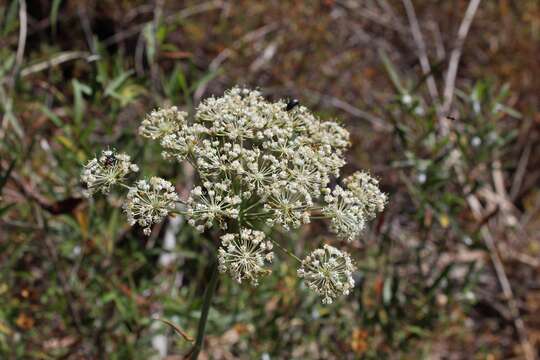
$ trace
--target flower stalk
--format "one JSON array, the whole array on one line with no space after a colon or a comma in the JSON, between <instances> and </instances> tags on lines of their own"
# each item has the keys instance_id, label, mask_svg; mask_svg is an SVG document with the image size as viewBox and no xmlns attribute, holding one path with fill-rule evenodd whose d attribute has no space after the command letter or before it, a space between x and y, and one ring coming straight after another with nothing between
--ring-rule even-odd
<instances>
[{"instance_id":1,"label":"flower stalk","mask_svg":"<svg viewBox=\"0 0 540 360\"><path fill-rule=\"evenodd\" d=\"M211 275L210 280L206 288L204 293L202 306L201 310L201 314L199 320L197 333L195 343L188 357L192 360L196 360L198 357L203 345L205 334L209 311L211 307L212 301L217 285L219 274L218 265L214 258L211 267Z\"/></svg>"}]
</instances>

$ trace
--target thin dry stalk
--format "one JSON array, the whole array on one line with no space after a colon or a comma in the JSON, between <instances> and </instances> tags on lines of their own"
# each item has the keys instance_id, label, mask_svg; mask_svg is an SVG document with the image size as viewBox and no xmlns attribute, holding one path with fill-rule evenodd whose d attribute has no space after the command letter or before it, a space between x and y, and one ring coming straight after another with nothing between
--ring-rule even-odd
<instances>
[{"instance_id":1,"label":"thin dry stalk","mask_svg":"<svg viewBox=\"0 0 540 360\"><path fill-rule=\"evenodd\" d=\"M450 55L449 65L443 94L443 105L440 113L447 115L451 107L452 102L455 89L455 82L458 70L463 47L464 43L469 31L477 10L480 4L481 0L471 0L467 8L466 12L458 30L456 44Z\"/></svg>"},{"instance_id":2,"label":"thin dry stalk","mask_svg":"<svg viewBox=\"0 0 540 360\"><path fill-rule=\"evenodd\" d=\"M439 93L434 79L432 75L431 67L427 53L426 47L415 11L414 6L410 0L402 0L406 11L410 26L412 35L418 51L418 56L424 77L427 76L426 80L429 93L434 104L438 104L439 100Z\"/></svg>"}]
</instances>

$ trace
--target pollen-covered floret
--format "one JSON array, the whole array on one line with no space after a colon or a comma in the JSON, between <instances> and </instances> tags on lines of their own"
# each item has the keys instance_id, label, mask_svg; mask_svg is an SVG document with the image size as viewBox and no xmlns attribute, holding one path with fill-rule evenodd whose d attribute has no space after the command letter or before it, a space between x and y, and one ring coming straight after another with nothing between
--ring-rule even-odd
<instances>
[{"instance_id":1,"label":"pollen-covered floret","mask_svg":"<svg viewBox=\"0 0 540 360\"><path fill-rule=\"evenodd\" d=\"M330 304L338 297L348 294L354 287L355 283L352 274L356 270L348 254L329 245L324 245L323 248L316 249L311 253L302 261L301 266L297 272L299 277L304 279L308 287L322 297L323 304Z\"/></svg>"},{"instance_id":2,"label":"pollen-covered floret","mask_svg":"<svg viewBox=\"0 0 540 360\"><path fill-rule=\"evenodd\" d=\"M91 160L85 165L81 176L81 180L86 186L85 196L89 196L98 191L107 194L112 186L122 182L129 173L139 171L138 166L132 163L131 162L130 156L122 153L117 153L113 150L106 150L101 153L100 158L95 158Z\"/></svg>"},{"instance_id":3,"label":"pollen-covered floret","mask_svg":"<svg viewBox=\"0 0 540 360\"><path fill-rule=\"evenodd\" d=\"M265 240L265 235L263 232L249 229L241 229L240 234L227 234L221 237L222 243L218 253L219 270L222 272L228 272L231 277L239 283L245 280L249 280L255 287L258 283L258 278L262 275L269 272L265 267L266 263L270 263L273 259L272 242Z\"/></svg>"},{"instance_id":4,"label":"pollen-covered floret","mask_svg":"<svg viewBox=\"0 0 540 360\"><path fill-rule=\"evenodd\" d=\"M160 139L181 129L185 126L188 113L181 111L179 111L177 107L173 106L174 107L154 110L144 118L139 128L139 134L144 137L152 139Z\"/></svg>"},{"instance_id":5,"label":"pollen-covered floret","mask_svg":"<svg viewBox=\"0 0 540 360\"><path fill-rule=\"evenodd\" d=\"M143 180L139 180L134 187L130 189L127 195L127 201L124 206L130 225L137 224L143 228L146 235L150 234L152 225L159 222L173 210L175 209L175 204L179 199L174 187L170 182L158 177L152 177L149 181Z\"/></svg>"}]
</instances>

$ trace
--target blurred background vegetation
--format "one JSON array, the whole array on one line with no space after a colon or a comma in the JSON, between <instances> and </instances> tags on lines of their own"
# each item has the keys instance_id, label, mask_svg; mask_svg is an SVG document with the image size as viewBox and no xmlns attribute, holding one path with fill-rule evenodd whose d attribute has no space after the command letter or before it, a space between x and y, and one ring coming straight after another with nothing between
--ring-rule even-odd
<instances>
[{"instance_id":1,"label":"blurred background vegetation","mask_svg":"<svg viewBox=\"0 0 540 360\"><path fill-rule=\"evenodd\" d=\"M273 272L257 289L239 285L222 275L209 319L203 358L220 359L417 359L534 359L540 348L540 99L540 3L536 0L386 0L256 1L0 0L0 359L179 359L190 350L191 343L155 317L169 320L189 336L195 336L212 244L175 217L156 227L149 239L126 223L117 197L83 201L78 177L83 163L108 146L133 154L144 175L155 174L176 180L178 192L185 192L191 178L188 170L160 159L158 148L142 142L135 132L144 114L157 106L174 104L191 111L201 99L237 84L260 88L269 98L294 97L323 116L341 119L353 135L346 173L365 167L378 177L390 200L388 208L358 242L347 245L359 268L355 293L331 306L322 306L297 279L295 265L284 260L274 263ZM322 242L338 242L318 223L282 238L300 253ZM454 83L451 64L458 65Z\"/></svg>"}]
</instances>

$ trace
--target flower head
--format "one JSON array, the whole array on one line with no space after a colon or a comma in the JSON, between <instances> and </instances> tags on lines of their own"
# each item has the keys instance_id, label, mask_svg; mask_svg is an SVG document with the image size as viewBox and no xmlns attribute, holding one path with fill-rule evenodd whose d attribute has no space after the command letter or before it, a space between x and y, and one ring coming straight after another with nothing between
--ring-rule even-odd
<instances>
[{"instance_id":1,"label":"flower head","mask_svg":"<svg viewBox=\"0 0 540 360\"><path fill-rule=\"evenodd\" d=\"M167 135L171 134L183 128L186 122L187 114L186 112L180 111L175 106L168 108L155 110L148 114L142 122L139 128L139 132L141 136L152 139L160 139Z\"/></svg>"},{"instance_id":2,"label":"flower head","mask_svg":"<svg viewBox=\"0 0 540 360\"><path fill-rule=\"evenodd\" d=\"M105 193L109 193L111 186L122 182L130 172L136 172L139 170L137 165L131 163L130 158L128 155L121 153L117 153L113 150L106 150L101 153L100 158L95 158L91 160L85 165L81 176L81 180L87 187L85 194L89 196L98 191Z\"/></svg>"},{"instance_id":3,"label":"flower head","mask_svg":"<svg viewBox=\"0 0 540 360\"><path fill-rule=\"evenodd\" d=\"M335 299L340 296L349 294L355 283L351 274L356 270L348 254L337 249L329 245L324 245L323 248L316 249L311 253L302 261L300 269L298 271L298 276L306 281L307 286L321 296L323 304L330 304Z\"/></svg>"},{"instance_id":4,"label":"flower head","mask_svg":"<svg viewBox=\"0 0 540 360\"><path fill-rule=\"evenodd\" d=\"M344 179L345 189L337 185L332 191L328 191L324 199L327 204L323 208L323 213L331 219L331 230L340 237L345 239L351 241L358 237L364 228L366 221L373 219L377 213L383 211L388 197L379 188L378 181L365 172L357 172L352 175Z\"/></svg>"},{"instance_id":5,"label":"flower head","mask_svg":"<svg viewBox=\"0 0 540 360\"><path fill-rule=\"evenodd\" d=\"M272 245L271 241L265 241L265 235L263 232L249 229L242 229L239 234L227 234L221 237L222 244L218 252L219 271L224 272L228 272L239 284L244 280L249 280L253 285L257 285L259 276L269 272L264 267L266 263L271 262L273 258Z\"/></svg>"},{"instance_id":6,"label":"flower head","mask_svg":"<svg viewBox=\"0 0 540 360\"><path fill-rule=\"evenodd\" d=\"M271 225L276 223L282 226L286 229L297 228L302 225L310 222L310 218L309 207L313 204L311 198L305 194L287 185L286 181L281 181L273 184L270 189L270 193L267 202L263 205L269 216L266 222Z\"/></svg>"},{"instance_id":7,"label":"flower head","mask_svg":"<svg viewBox=\"0 0 540 360\"><path fill-rule=\"evenodd\" d=\"M175 202L179 200L173 185L169 182L158 177L152 177L149 181L143 180L139 180L134 187L130 189L127 195L127 202L125 205L125 209L128 218L128 222L132 225L137 224L144 228L144 234L149 235L151 231L151 225L155 223L159 223L169 212L175 208Z\"/></svg>"},{"instance_id":8,"label":"flower head","mask_svg":"<svg viewBox=\"0 0 540 360\"><path fill-rule=\"evenodd\" d=\"M362 206L366 219L374 219L377 213L383 211L387 201L387 196L379 188L379 181L372 177L366 172L357 172L343 180L346 186L354 195Z\"/></svg>"},{"instance_id":9,"label":"flower head","mask_svg":"<svg viewBox=\"0 0 540 360\"><path fill-rule=\"evenodd\" d=\"M241 201L240 196L231 195L231 184L227 181L216 183L207 181L203 183L203 187L199 186L193 188L187 202L187 215L190 225L194 226L201 232L206 228L210 228L216 221L222 229L226 229L226 218L236 219L239 213L238 206Z\"/></svg>"},{"instance_id":10,"label":"flower head","mask_svg":"<svg viewBox=\"0 0 540 360\"><path fill-rule=\"evenodd\" d=\"M322 217L331 219L331 230L340 237L352 241L360 234L368 220L384 209L387 196L379 190L378 181L364 172L355 173L333 189L328 187L340 174L340 169L345 165L345 152L350 144L348 131L334 121L323 121L297 101L267 101L259 91L233 87L220 97L211 97L201 101L192 117L174 107L154 110L142 122L139 129L141 136L158 141L165 159L181 162L186 161L197 171L197 181L186 201L180 201L171 183L160 178L138 181L128 192L125 207L129 223L143 226L145 234L150 234L152 224L159 222L181 203L178 210L200 232L212 227L240 229L238 233L224 234L218 253L219 270L230 274L238 283L247 280L256 285L260 276L268 271L264 266L273 259L272 244L257 227L278 225L286 230L297 228L313 219ZM302 262L298 275L304 279L309 287L322 296L323 303L330 303L338 296L349 293L354 284L352 274L354 267L348 255L333 247L326 245L309 254ZM83 179L88 185L89 191L100 190L106 193L112 185L123 180L129 172L138 170L124 154L118 155L108 152L99 159L92 160L83 170ZM297 259L292 253L284 251Z\"/></svg>"},{"instance_id":11,"label":"flower head","mask_svg":"<svg viewBox=\"0 0 540 360\"><path fill-rule=\"evenodd\" d=\"M164 157L180 161L187 160L196 168L204 185L195 187L188 203L188 214L191 223L201 229L217 223L224 228L226 218L236 219L244 210L246 218L252 221L263 220L270 224L278 224L286 228L296 228L310 221L310 213L332 177L339 174L339 168L344 165L343 153L348 144L348 132L336 123L321 121L305 107L299 105L289 112L284 101L271 102L264 99L259 91L235 87L220 97L210 97L200 103L193 119L160 138ZM250 207L251 213L242 209L242 204L257 204Z\"/></svg>"},{"instance_id":12,"label":"flower head","mask_svg":"<svg viewBox=\"0 0 540 360\"><path fill-rule=\"evenodd\" d=\"M180 162L184 160L189 156L193 156L202 136L206 131L204 127L196 124L190 126L163 136L160 143L163 148L162 156L166 159L174 159Z\"/></svg>"},{"instance_id":13,"label":"flower head","mask_svg":"<svg viewBox=\"0 0 540 360\"><path fill-rule=\"evenodd\" d=\"M331 230L340 237L345 239L351 241L358 237L364 228L366 219L365 218L364 208L357 197L350 191L344 189L337 185L331 192L324 197L327 204L322 210L324 215L331 219Z\"/></svg>"}]
</instances>

